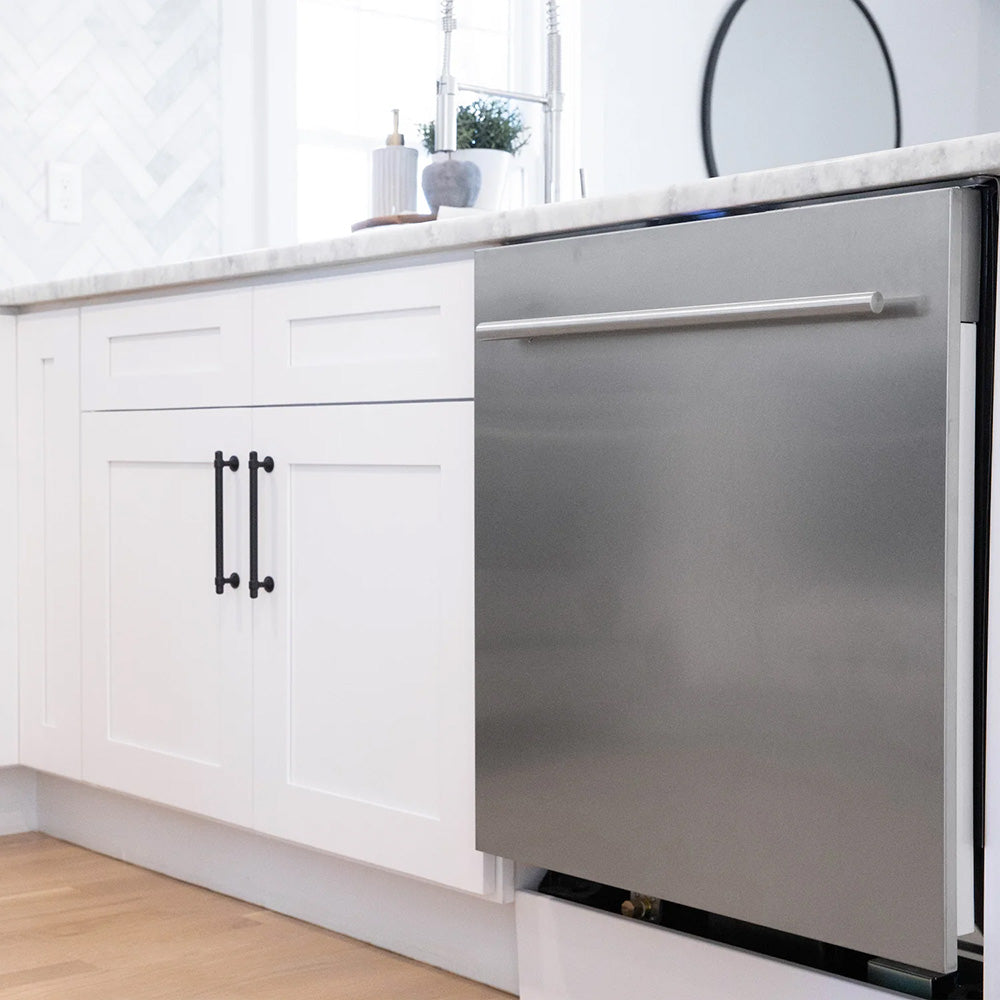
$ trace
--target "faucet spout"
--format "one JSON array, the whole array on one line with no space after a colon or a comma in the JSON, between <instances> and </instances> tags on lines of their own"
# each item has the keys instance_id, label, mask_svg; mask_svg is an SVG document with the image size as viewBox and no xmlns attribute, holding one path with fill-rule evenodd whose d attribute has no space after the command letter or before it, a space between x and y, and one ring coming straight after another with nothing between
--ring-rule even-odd
<instances>
[{"instance_id":1,"label":"faucet spout","mask_svg":"<svg viewBox=\"0 0 1000 1000\"><path fill-rule=\"evenodd\" d=\"M560 196L560 140L563 103L562 82L562 53L558 19L558 6L556 0L547 0L547 11L548 29L547 42L546 99L544 107L545 122L544 137L544 179L546 203L557 202Z\"/></svg>"},{"instance_id":2,"label":"faucet spout","mask_svg":"<svg viewBox=\"0 0 1000 1000\"><path fill-rule=\"evenodd\" d=\"M437 84L437 114L435 126L435 150L454 150L457 143L457 130L455 108L455 97L458 90L489 96L530 102L542 105L544 116L543 140L544 182L544 199L547 203L559 201L561 160L560 155L561 117L563 108L561 40L557 0L546 0L546 91L544 95L525 93L489 87L457 83L450 72L451 33L457 26L453 13L453 0L442 0L442 23L445 36L443 70Z\"/></svg>"},{"instance_id":3,"label":"faucet spout","mask_svg":"<svg viewBox=\"0 0 1000 1000\"><path fill-rule=\"evenodd\" d=\"M437 82L437 97L435 131L435 151L454 151L457 145L457 124L455 102L458 88L455 78L451 73L451 36L457 25L453 15L453 0L442 0L442 25L444 37L442 73Z\"/></svg>"}]
</instances>

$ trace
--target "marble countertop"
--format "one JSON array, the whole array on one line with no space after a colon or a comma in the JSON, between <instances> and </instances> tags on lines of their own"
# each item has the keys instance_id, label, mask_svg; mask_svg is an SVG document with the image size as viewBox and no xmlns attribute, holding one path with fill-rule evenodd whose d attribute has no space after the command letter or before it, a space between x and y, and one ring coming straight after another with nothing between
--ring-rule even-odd
<instances>
[{"instance_id":1,"label":"marble countertop","mask_svg":"<svg viewBox=\"0 0 1000 1000\"><path fill-rule=\"evenodd\" d=\"M179 263L12 287L0 292L0 308L7 310L113 295L327 267L353 265L399 257L463 250L519 239L626 224L642 220L677 217L705 211L730 209L979 175L1000 175L1000 132L912 147L690 182L627 195L569 201L511 211L447 219L429 223L368 229L345 237L282 248L264 249Z\"/></svg>"}]
</instances>

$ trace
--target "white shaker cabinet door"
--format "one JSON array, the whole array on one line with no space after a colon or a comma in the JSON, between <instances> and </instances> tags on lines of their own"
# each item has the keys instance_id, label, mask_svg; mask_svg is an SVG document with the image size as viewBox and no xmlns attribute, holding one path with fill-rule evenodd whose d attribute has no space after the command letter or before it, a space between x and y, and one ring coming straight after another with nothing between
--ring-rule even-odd
<instances>
[{"instance_id":1,"label":"white shaker cabinet door","mask_svg":"<svg viewBox=\"0 0 1000 1000\"><path fill-rule=\"evenodd\" d=\"M260 576L272 575L275 589L254 601L255 826L263 832L350 858L474 892L491 892L485 857L474 850L472 402L280 408L253 411L254 447L274 460L273 473L260 472Z\"/></svg>"},{"instance_id":2,"label":"white shaker cabinet door","mask_svg":"<svg viewBox=\"0 0 1000 1000\"><path fill-rule=\"evenodd\" d=\"M73 309L25 315L18 318L18 468L19 524L18 537L20 732L20 763L73 778L80 778L80 421L79 398L79 311Z\"/></svg>"},{"instance_id":3,"label":"white shaker cabinet door","mask_svg":"<svg viewBox=\"0 0 1000 1000\"><path fill-rule=\"evenodd\" d=\"M245 466L250 439L246 409L84 414L82 451L83 601L83 779L100 785L237 824L251 824L251 628L242 557L248 517ZM242 585L215 593L215 450L239 457L239 471L221 469L224 501L224 575L238 571Z\"/></svg>"}]
</instances>

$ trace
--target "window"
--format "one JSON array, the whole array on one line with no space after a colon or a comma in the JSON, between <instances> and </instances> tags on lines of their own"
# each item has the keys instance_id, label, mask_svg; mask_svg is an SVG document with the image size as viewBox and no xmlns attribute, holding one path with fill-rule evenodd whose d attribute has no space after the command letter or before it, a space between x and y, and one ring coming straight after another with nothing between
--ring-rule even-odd
<instances>
[{"instance_id":1,"label":"window","mask_svg":"<svg viewBox=\"0 0 1000 1000\"><path fill-rule=\"evenodd\" d=\"M352 224L370 216L370 153L392 130L392 108L400 109L400 128L408 144L422 149L417 124L434 119L436 79L440 76L443 46L439 0L297 0L295 57L296 215L299 242L346 234ZM543 90L544 17L542 0L455 0L454 14L458 27L452 37L452 72L460 83L539 93ZM520 107L533 136L507 186L510 205L541 201L542 116L539 108L526 104ZM473 101L476 94L460 93L459 104ZM424 207L418 190L418 210ZM418 171L428 162L422 156Z\"/></svg>"},{"instance_id":2,"label":"window","mask_svg":"<svg viewBox=\"0 0 1000 1000\"><path fill-rule=\"evenodd\" d=\"M219 0L222 17L223 252L331 238L348 234L353 223L370 217L370 154L392 130L392 110L398 107L407 144L423 151L416 124L434 119L443 51L440 0ZM534 94L545 90L546 0L454 0L452 71L459 83ZM578 195L580 62L580 0L558 0L563 53L562 198ZM539 105L523 102L519 106L529 131L529 142L517 157L507 184L506 208L543 201L543 114ZM460 91L459 104L471 102L478 95ZM421 155L418 171L429 161Z\"/></svg>"}]
</instances>

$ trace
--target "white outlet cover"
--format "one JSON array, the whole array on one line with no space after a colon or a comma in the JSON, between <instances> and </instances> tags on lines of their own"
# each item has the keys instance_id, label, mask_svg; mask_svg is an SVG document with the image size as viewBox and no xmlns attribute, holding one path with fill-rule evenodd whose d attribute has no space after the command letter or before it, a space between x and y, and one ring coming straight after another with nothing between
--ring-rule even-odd
<instances>
[{"instance_id":1,"label":"white outlet cover","mask_svg":"<svg viewBox=\"0 0 1000 1000\"><path fill-rule=\"evenodd\" d=\"M47 163L47 184L48 221L78 224L83 222L82 186L82 169L79 164L53 161Z\"/></svg>"}]
</instances>

